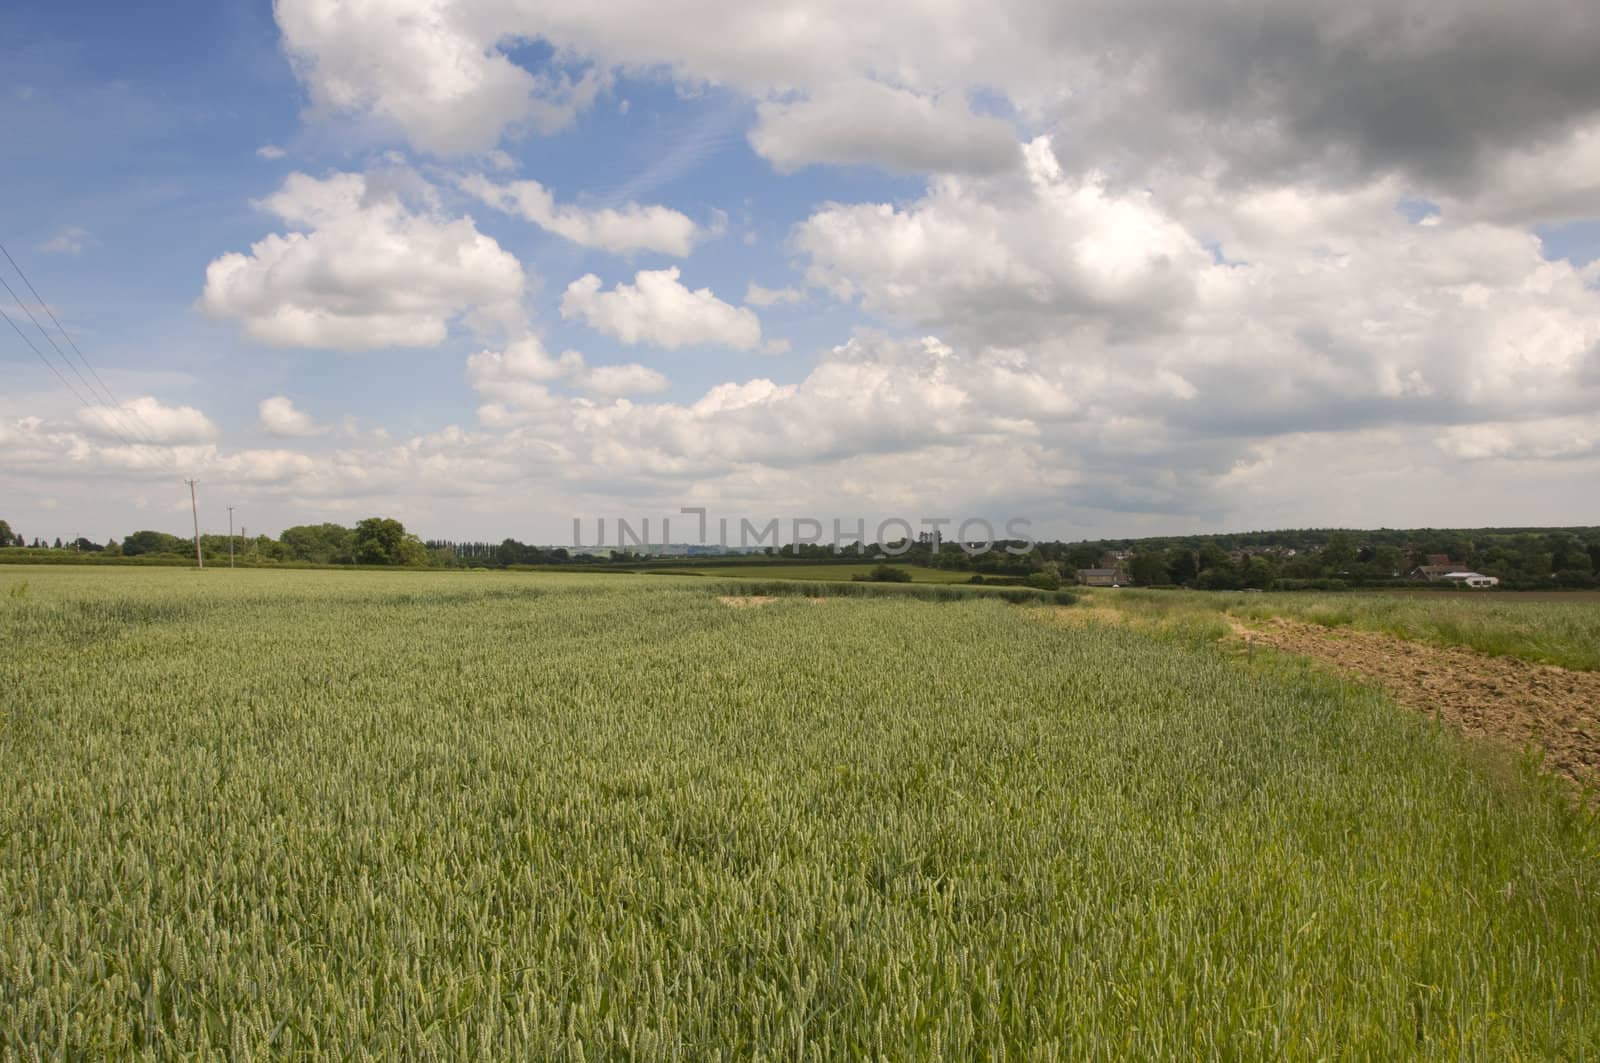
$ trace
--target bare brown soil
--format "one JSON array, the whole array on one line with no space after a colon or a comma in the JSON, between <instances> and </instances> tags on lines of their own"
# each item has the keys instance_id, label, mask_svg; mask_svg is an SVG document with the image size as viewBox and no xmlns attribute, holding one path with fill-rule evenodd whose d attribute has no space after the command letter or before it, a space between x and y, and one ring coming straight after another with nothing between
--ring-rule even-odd
<instances>
[{"instance_id":1,"label":"bare brown soil","mask_svg":"<svg viewBox=\"0 0 1600 1063\"><path fill-rule=\"evenodd\" d=\"M1379 684L1403 705L1448 720L1466 733L1545 751L1545 767L1580 783L1600 786L1600 674L1481 654L1463 648L1445 648L1407 641L1386 634L1320 626L1276 617L1261 628L1250 629L1234 621L1236 636L1254 644L1309 657Z\"/></svg>"}]
</instances>

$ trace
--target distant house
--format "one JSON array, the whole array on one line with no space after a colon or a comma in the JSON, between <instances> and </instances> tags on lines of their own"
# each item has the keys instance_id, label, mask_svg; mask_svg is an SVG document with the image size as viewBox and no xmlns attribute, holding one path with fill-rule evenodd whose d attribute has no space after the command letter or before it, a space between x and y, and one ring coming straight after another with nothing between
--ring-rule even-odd
<instances>
[{"instance_id":1,"label":"distant house","mask_svg":"<svg viewBox=\"0 0 1600 1063\"><path fill-rule=\"evenodd\" d=\"M1441 580L1477 589L1496 587L1500 581L1495 577L1467 571L1454 571L1443 576Z\"/></svg>"},{"instance_id":2,"label":"distant house","mask_svg":"<svg viewBox=\"0 0 1600 1063\"><path fill-rule=\"evenodd\" d=\"M1077 569L1075 575L1078 583L1086 586L1097 587L1117 587L1126 582L1126 577L1119 569L1103 567L1099 568Z\"/></svg>"},{"instance_id":3,"label":"distant house","mask_svg":"<svg viewBox=\"0 0 1600 1063\"><path fill-rule=\"evenodd\" d=\"M1466 566L1459 562L1453 561L1444 555L1428 555L1427 563L1410 571L1409 578L1434 582L1442 580L1453 573L1462 573L1466 571Z\"/></svg>"}]
</instances>

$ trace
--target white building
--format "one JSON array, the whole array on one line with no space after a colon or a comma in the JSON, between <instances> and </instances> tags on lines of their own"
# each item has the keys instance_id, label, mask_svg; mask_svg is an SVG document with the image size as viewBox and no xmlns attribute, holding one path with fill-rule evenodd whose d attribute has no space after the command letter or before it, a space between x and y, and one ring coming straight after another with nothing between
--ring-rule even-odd
<instances>
[{"instance_id":1,"label":"white building","mask_svg":"<svg viewBox=\"0 0 1600 1063\"><path fill-rule=\"evenodd\" d=\"M1497 577L1483 575L1475 572L1457 571L1444 574L1441 578L1444 581L1455 583L1478 589L1496 587L1500 582Z\"/></svg>"}]
</instances>

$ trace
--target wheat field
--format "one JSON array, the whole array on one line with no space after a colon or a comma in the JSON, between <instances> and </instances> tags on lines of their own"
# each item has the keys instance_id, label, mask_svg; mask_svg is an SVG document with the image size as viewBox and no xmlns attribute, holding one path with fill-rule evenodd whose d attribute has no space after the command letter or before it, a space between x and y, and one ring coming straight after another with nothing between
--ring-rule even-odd
<instances>
[{"instance_id":1,"label":"wheat field","mask_svg":"<svg viewBox=\"0 0 1600 1063\"><path fill-rule=\"evenodd\" d=\"M0 1052L5 1058L210 1055L638 1059L1582 1058L1599 1043L1600 829L1524 766L1479 751L1372 692L1311 673L1259 672L1204 645L1116 627L1041 624L1034 610L991 599L783 598L759 608L727 609L711 581L507 573L373 573L0 569Z\"/></svg>"}]
</instances>

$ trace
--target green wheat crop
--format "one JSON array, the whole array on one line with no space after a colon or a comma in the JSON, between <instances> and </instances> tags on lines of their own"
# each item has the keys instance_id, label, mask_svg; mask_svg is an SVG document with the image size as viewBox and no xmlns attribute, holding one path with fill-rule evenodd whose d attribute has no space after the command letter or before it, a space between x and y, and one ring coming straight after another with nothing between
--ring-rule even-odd
<instances>
[{"instance_id":1,"label":"green wheat crop","mask_svg":"<svg viewBox=\"0 0 1600 1063\"><path fill-rule=\"evenodd\" d=\"M1600 1042L1600 830L1559 795L1369 692L1319 677L1257 673L1207 647L1106 626L1069 630L996 599L784 598L759 608L728 609L708 581L502 573L374 573L55 569L0 577L0 1056L324 1055L580 1059L1581 1058Z\"/></svg>"}]
</instances>

